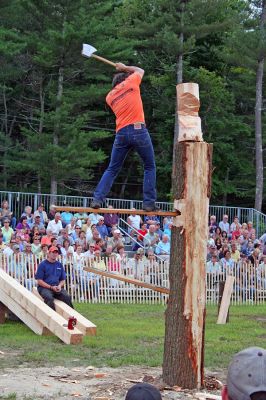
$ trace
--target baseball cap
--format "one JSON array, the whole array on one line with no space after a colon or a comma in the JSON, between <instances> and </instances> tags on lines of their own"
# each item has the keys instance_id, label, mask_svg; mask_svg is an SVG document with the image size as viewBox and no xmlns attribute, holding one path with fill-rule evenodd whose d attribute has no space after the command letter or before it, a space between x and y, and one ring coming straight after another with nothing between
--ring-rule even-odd
<instances>
[{"instance_id":1,"label":"baseball cap","mask_svg":"<svg viewBox=\"0 0 266 400\"><path fill-rule=\"evenodd\" d=\"M144 253L144 249L140 247L141 248L138 248L136 253L139 254L143 254Z\"/></svg>"},{"instance_id":2,"label":"baseball cap","mask_svg":"<svg viewBox=\"0 0 266 400\"><path fill-rule=\"evenodd\" d=\"M249 396L257 392L266 392L266 350L259 347L251 347L241 351L235 355L228 369L227 384L228 394L231 399L251 400Z\"/></svg>"},{"instance_id":3,"label":"baseball cap","mask_svg":"<svg viewBox=\"0 0 266 400\"><path fill-rule=\"evenodd\" d=\"M161 394L157 388L147 383L138 383L130 388L127 393L125 400L162 400Z\"/></svg>"},{"instance_id":4,"label":"baseball cap","mask_svg":"<svg viewBox=\"0 0 266 400\"><path fill-rule=\"evenodd\" d=\"M120 233L122 232L118 229L116 229L115 228L114 233Z\"/></svg>"},{"instance_id":5,"label":"baseball cap","mask_svg":"<svg viewBox=\"0 0 266 400\"><path fill-rule=\"evenodd\" d=\"M56 246L52 246L49 248L49 252L55 252L55 251L59 252L58 248Z\"/></svg>"},{"instance_id":6,"label":"baseball cap","mask_svg":"<svg viewBox=\"0 0 266 400\"><path fill-rule=\"evenodd\" d=\"M105 217L101 216L100 215L99 220L104 220L104 218Z\"/></svg>"},{"instance_id":7,"label":"baseball cap","mask_svg":"<svg viewBox=\"0 0 266 400\"><path fill-rule=\"evenodd\" d=\"M19 250L20 248L20 246L18 245L14 245L13 248L13 250Z\"/></svg>"}]
</instances>

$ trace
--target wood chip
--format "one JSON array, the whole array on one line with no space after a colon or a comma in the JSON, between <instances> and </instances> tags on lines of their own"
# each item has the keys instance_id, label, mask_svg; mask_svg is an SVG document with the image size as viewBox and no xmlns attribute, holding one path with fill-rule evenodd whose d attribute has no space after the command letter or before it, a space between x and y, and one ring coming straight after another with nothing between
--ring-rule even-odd
<instances>
[{"instance_id":1,"label":"wood chip","mask_svg":"<svg viewBox=\"0 0 266 400\"><path fill-rule=\"evenodd\" d=\"M80 397L83 395L79 393L72 393L71 396L76 397Z\"/></svg>"},{"instance_id":2,"label":"wood chip","mask_svg":"<svg viewBox=\"0 0 266 400\"><path fill-rule=\"evenodd\" d=\"M86 367L86 370L93 370L96 368L93 366L90 366Z\"/></svg>"},{"instance_id":3,"label":"wood chip","mask_svg":"<svg viewBox=\"0 0 266 400\"><path fill-rule=\"evenodd\" d=\"M95 373L94 376L96 378L102 378L108 375L104 373Z\"/></svg>"},{"instance_id":4,"label":"wood chip","mask_svg":"<svg viewBox=\"0 0 266 400\"><path fill-rule=\"evenodd\" d=\"M197 398L200 400L222 400L222 397L217 395L215 395L208 393L196 393Z\"/></svg>"},{"instance_id":5,"label":"wood chip","mask_svg":"<svg viewBox=\"0 0 266 400\"><path fill-rule=\"evenodd\" d=\"M2 351L0 351L0 354L2 355L6 354Z\"/></svg>"},{"instance_id":6,"label":"wood chip","mask_svg":"<svg viewBox=\"0 0 266 400\"><path fill-rule=\"evenodd\" d=\"M70 383L79 384L80 382L81 381L68 379L62 378L61 378L57 380L61 381L59 382Z\"/></svg>"}]
</instances>

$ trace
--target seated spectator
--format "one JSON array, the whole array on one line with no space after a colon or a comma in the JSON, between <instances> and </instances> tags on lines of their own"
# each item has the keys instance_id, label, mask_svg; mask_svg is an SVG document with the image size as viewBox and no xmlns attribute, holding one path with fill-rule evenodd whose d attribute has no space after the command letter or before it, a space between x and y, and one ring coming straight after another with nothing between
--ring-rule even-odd
<instances>
[{"instance_id":1,"label":"seated spectator","mask_svg":"<svg viewBox=\"0 0 266 400\"><path fill-rule=\"evenodd\" d=\"M237 239L241 236L241 225L236 223L235 229L232 232L232 240L236 240Z\"/></svg>"},{"instance_id":2,"label":"seated spectator","mask_svg":"<svg viewBox=\"0 0 266 400\"><path fill-rule=\"evenodd\" d=\"M31 229L34 229L32 228L37 227L39 232L42 236L46 232L44 224L41 221L41 217L37 215L34 218L33 224L31 225Z\"/></svg>"},{"instance_id":3,"label":"seated spectator","mask_svg":"<svg viewBox=\"0 0 266 400\"><path fill-rule=\"evenodd\" d=\"M233 259L231 257L231 253L228 249L226 252L225 250L224 256L221 260L222 272L227 272L228 274L232 274L235 264Z\"/></svg>"},{"instance_id":4,"label":"seated spectator","mask_svg":"<svg viewBox=\"0 0 266 400\"><path fill-rule=\"evenodd\" d=\"M124 240L122 236L121 231L119 229L115 229L113 232L113 237L109 238L107 243L109 244L107 245L112 245L112 250L113 252L117 252L118 245L119 246L123 246L124 244Z\"/></svg>"},{"instance_id":5,"label":"seated spectator","mask_svg":"<svg viewBox=\"0 0 266 400\"><path fill-rule=\"evenodd\" d=\"M7 200L3 200L5 201L2 201L0 211L0 221L3 227L4 223L4 222L7 218L10 222L10 226L13 228L11 229L15 229L16 225L16 219L13 215L13 212L10 210L8 201Z\"/></svg>"},{"instance_id":6,"label":"seated spectator","mask_svg":"<svg viewBox=\"0 0 266 400\"><path fill-rule=\"evenodd\" d=\"M70 244L70 246L73 246L75 242L74 241L73 237L72 236L68 234L67 228L62 228L64 229L61 229L60 233L57 239L57 242L59 246L63 246L63 243L65 239L69 240Z\"/></svg>"},{"instance_id":7,"label":"seated spectator","mask_svg":"<svg viewBox=\"0 0 266 400\"><path fill-rule=\"evenodd\" d=\"M61 220L61 216L59 212L57 212L56 214L55 212L55 217L54 219L49 221L47 228L47 230L51 230L53 235L57 237L58 236L60 232L63 228Z\"/></svg>"},{"instance_id":8,"label":"seated spectator","mask_svg":"<svg viewBox=\"0 0 266 400\"><path fill-rule=\"evenodd\" d=\"M16 252L20 253L20 246L16 244L15 240L11 240L6 246L4 250L3 249L3 254L8 258L14 254L14 252Z\"/></svg>"},{"instance_id":9,"label":"seated spectator","mask_svg":"<svg viewBox=\"0 0 266 400\"><path fill-rule=\"evenodd\" d=\"M44 243L45 244L41 244L41 251L39 255L40 259L45 259L47 257L48 251L48 245Z\"/></svg>"},{"instance_id":10,"label":"seated spectator","mask_svg":"<svg viewBox=\"0 0 266 400\"><path fill-rule=\"evenodd\" d=\"M228 244L224 244L221 249L219 253L219 259L220 259L224 258L226 251L227 251L229 250L230 252L229 246Z\"/></svg>"},{"instance_id":11,"label":"seated spectator","mask_svg":"<svg viewBox=\"0 0 266 400\"><path fill-rule=\"evenodd\" d=\"M33 242L31 246L32 252L33 254L38 256L41 252L42 250L40 240L40 236L36 236L33 238Z\"/></svg>"},{"instance_id":12,"label":"seated spectator","mask_svg":"<svg viewBox=\"0 0 266 400\"><path fill-rule=\"evenodd\" d=\"M88 220L90 225L89 226L87 221L86 237L86 244L88 244L92 239L93 235L92 226L89 218Z\"/></svg>"},{"instance_id":13,"label":"seated spectator","mask_svg":"<svg viewBox=\"0 0 266 400\"><path fill-rule=\"evenodd\" d=\"M218 226L215 231L214 238L215 239L219 237L221 240L222 236L222 231Z\"/></svg>"},{"instance_id":14,"label":"seated spectator","mask_svg":"<svg viewBox=\"0 0 266 400\"><path fill-rule=\"evenodd\" d=\"M88 231L86 230L91 229L91 222L90 218L87 218L84 224L82 224L82 229L86 234L87 232Z\"/></svg>"},{"instance_id":15,"label":"seated spectator","mask_svg":"<svg viewBox=\"0 0 266 400\"><path fill-rule=\"evenodd\" d=\"M228 215L224 214L223 217L222 221L219 222L219 226L221 230L221 231L225 231L227 234L228 236L230 232L230 226L228 222Z\"/></svg>"},{"instance_id":16,"label":"seated spectator","mask_svg":"<svg viewBox=\"0 0 266 400\"><path fill-rule=\"evenodd\" d=\"M71 223L66 226L66 230L67 229L69 235L72 235L75 231L75 227L78 226L81 228L81 224L77 223L79 222L76 217L72 217L70 222Z\"/></svg>"},{"instance_id":17,"label":"seated spectator","mask_svg":"<svg viewBox=\"0 0 266 400\"><path fill-rule=\"evenodd\" d=\"M32 207L30 206L26 206L24 209L24 211L21 216L21 217L26 216L27 218L27 222L30 227L33 222L33 220Z\"/></svg>"},{"instance_id":18,"label":"seated spectator","mask_svg":"<svg viewBox=\"0 0 266 400\"><path fill-rule=\"evenodd\" d=\"M171 217L164 217L163 222L163 230L169 229L168 228L170 223L172 226L173 218Z\"/></svg>"},{"instance_id":19,"label":"seated spectator","mask_svg":"<svg viewBox=\"0 0 266 400\"><path fill-rule=\"evenodd\" d=\"M241 223L240 225L239 218L236 216L235 216L233 221L231 225L230 226L230 231L231 233L241 228Z\"/></svg>"},{"instance_id":20,"label":"seated spectator","mask_svg":"<svg viewBox=\"0 0 266 400\"><path fill-rule=\"evenodd\" d=\"M127 255L125 251L125 249L123 245L117 247L117 259L120 264L120 270L125 273L127 268L127 264L128 260Z\"/></svg>"},{"instance_id":21,"label":"seated spectator","mask_svg":"<svg viewBox=\"0 0 266 400\"><path fill-rule=\"evenodd\" d=\"M25 215L21 217L19 222L16 227L16 232L20 230L24 230L29 232L30 231L30 227L27 222L27 218Z\"/></svg>"},{"instance_id":22,"label":"seated spectator","mask_svg":"<svg viewBox=\"0 0 266 400\"><path fill-rule=\"evenodd\" d=\"M72 217L73 219L73 214L69 211L63 211L61 214L61 219L63 227L65 227L70 224Z\"/></svg>"},{"instance_id":23,"label":"seated spectator","mask_svg":"<svg viewBox=\"0 0 266 400\"><path fill-rule=\"evenodd\" d=\"M84 251L84 257L88 259L94 259L94 255L95 245L94 243L90 243L88 247L88 249L85 253Z\"/></svg>"},{"instance_id":24,"label":"seated spectator","mask_svg":"<svg viewBox=\"0 0 266 400\"><path fill-rule=\"evenodd\" d=\"M89 216L90 219L92 224L98 225L97 224L98 222L100 217L102 216L100 215L99 215L97 210L96 210L94 211L92 212L94 213L90 213Z\"/></svg>"},{"instance_id":25,"label":"seated spectator","mask_svg":"<svg viewBox=\"0 0 266 400\"><path fill-rule=\"evenodd\" d=\"M160 222L158 222L157 224L156 222L156 226L155 224L156 228L155 233L157 233L159 237L160 241L161 240L164 233L160 228Z\"/></svg>"},{"instance_id":26,"label":"seated spectator","mask_svg":"<svg viewBox=\"0 0 266 400\"><path fill-rule=\"evenodd\" d=\"M95 268L105 271L106 269L106 265L104 261L101 257L101 252L97 245L96 247L95 245L94 255L94 259L92 265Z\"/></svg>"},{"instance_id":27,"label":"seated spectator","mask_svg":"<svg viewBox=\"0 0 266 400\"><path fill-rule=\"evenodd\" d=\"M119 223L119 215L116 213L110 211L110 213L106 213L104 216L104 225L106 226L108 231L108 234L109 236L113 227L117 228ZM110 205L109 204L108 209L112 210L114 208Z\"/></svg>"},{"instance_id":28,"label":"seated spectator","mask_svg":"<svg viewBox=\"0 0 266 400\"><path fill-rule=\"evenodd\" d=\"M260 249L257 247L258 248L254 248L254 249L250 256L248 256L248 260L249 260L252 266L258 266L259 264L260 253Z\"/></svg>"},{"instance_id":29,"label":"seated spectator","mask_svg":"<svg viewBox=\"0 0 266 400\"><path fill-rule=\"evenodd\" d=\"M96 225L92 230L92 237L90 241L88 242L89 244L93 243L95 246L96 242L98 242L100 238L101 239L100 235L97 229L96 230Z\"/></svg>"},{"instance_id":30,"label":"seated spectator","mask_svg":"<svg viewBox=\"0 0 266 400\"><path fill-rule=\"evenodd\" d=\"M55 205L50 205L49 209L48 218L49 221L53 220L55 217L56 212L56 208Z\"/></svg>"},{"instance_id":31,"label":"seated spectator","mask_svg":"<svg viewBox=\"0 0 266 400\"><path fill-rule=\"evenodd\" d=\"M147 228L151 227L149 226L151 225L155 225L156 223L160 223L160 221L158 217L154 215L149 215L144 217L144 221L147 225Z\"/></svg>"},{"instance_id":32,"label":"seated spectator","mask_svg":"<svg viewBox=\"0 0 266 400\"><path fill-rule=\"evenodd\" d=\"M222 247L222 242L220 237L217 237L215 240L215 245L218 251L220 251L220 250Z\"/></svg>"},{"instance_id":33,"label":"seated spectator","mask_svg":"<svg viewBox=\"0 0 266 400\"><path fill-rule=\"evenodd\" d=\"M246 256L249 257L252 253L254 249L254 244L250 238L249 240L242 245L241 249L241 253Z\"/></svg>"},{"instance_id":34,"label":"seated spectator","mask_svg":"<svg viewBox=\"0 0 266 400\"><path fill-rule=\"evenodd\" d=\"M104 217L102 216L100 216L99 220L96 226L96 228L98 231L100 235L100 236L103 240L107 240L109 233L107 227L104 223ZM111 233L111 229L110 227L110 231Z\"/></svg>"},{"instance_id":35,"label":"seated spectator","mask_svg":"<svg viewBox=\"0 0 266 400\"><path fill-rule=\"evenodd\" d=\"M83 249L84 252L87 247L87 244L86 239L85 232L81 230L79 233L79 236L77 240L76 238L75 245L81 245Z\"/></svg>"},{"instance_id":36,"label":"seated spectator","mask_svg":"<svg viewBox=\"0 0 266 400\"><path fill-rule=\"evenodd\" d=\"M247 228L249 236L250 238L252 234L254 234L256 238L256 232L254 228L253 229L253 225L252 221L249 221L247 224Z\"/></svg>"},{"instance_id":37,"label":"seated spectator","mask_svg":"<svg viewBox=\"0 0 266 400\"><path fill-rule=\"evenodd\" d=\"M207 260L205 261L209 262L213 256L217 256L217 249L215 245L211 245L208 247L207 254Z\"/></svg>"},{"instance_id":38,"label":"seated spectator","mask_svg":"<svg viewBox=\"0 0 266 400\"><path fill-rule=\"evenodd\" d=\"M240 259L240 252L237 248L237 244L234 242L232 242L231 247L231 257L236 264Z\"/></svg>"},{"instance_id":39,"label":"seated spectator","mask_svg":"<svg viewBox=\"0 0 266 400\"><path fill-rule=\"evenodd\" d=\"M51 244L51 240L53 237L53 235L52 230L47 228L46 232L46 236L45 234L41 239L41 245L45 245L50 246Z\"/></svg>"},{"instance_id":40,"label":"seated spectator","mask_svg":"<svg viewBox=\"0 0 266 400\"><path fill-rule=\"evenodd\" d=\"M140 227L143 222L141 217L137 213L136 215L130 214L127 219L127 222L130 226L130 228L128 228L128 232L132 237L136 236L136 231L140 230ZM135 208L131 208L131 210L136 210Z\"/></svg>"},{"instance_id":41,"label":"seated spectator","mask_svg":"<svg viewBox=\"0 0 266 400\"><path fill-rule=\"evenodd\" d=\"M228 368L227 381L226 386L223 387L222 392L222 400L239 400L237 399L246 400L266 400L266 350L259 347L251 347L241 351L234 356ZM126 399L130 400L130 398Z\"/></svg>"},{"instance_id":42,"label":"seated spectator","mask_svg":"<svg viewBox=\"0 0 266 400\"><path fill-rule=\"evenodd\" d=\"M157 243L159 242L159 235L154 231L156 231L156 227L154 223L153 225L150 225L148 232L145 236L144 239L144 243L146 249L151 250L155 251Z\"/></svg>"},{"instance_id":43,"label":"seated spectator","mask_svg":"<svg viewBox=\"0 0 266 400\"><path fill-rule=\"evenodd\" d=\"M148 233L147 226L147 224L146 223L142 223L141 227L142 228L137 231L137 242L143 245L144 240L144 236ZM139 248L139 246L138 244L134 242L132 250L135 251Z\"/></svg>"},{"instance_id":44,"label":"seated spectator","mask_svg":"<svg viewBox=\"0 0 266 400\"><path fill-rule=\"evenodd\" d=\"M155 387L147 383L137 383L129 389L126 395L125 400L162 400L162 398L159 390Z\"/></svg>"},{"instance_id":45,"label":"seated spectator","mask_svg":"<svg viewBox=\"0 0 266 400\"><path fill-rule=\"evenodd\" d=\"M1 230L0 233L0 253L3 253L4 249L8 246L4 243L3 238L3 234Z\"/></svg>"},{"instance_id":46,"label":"seated spectator","mask_svg":"<svg viewBox=\"0 0 266 400\"><path fill-rule=\"evenodd\" d=\"M29 256L33 255L32 248L32 244L30 243L26 243L24 249L24 254L25 256Z\"/></svg>"},{"instance_id":47,"label":"seated spectator","mask_svg":"<svg viewBox=\"0 0 266 400\"><path fill-rule=\"evenodd\" d=\"M211 216L210 217L210 221L208 229L209 229L209 233L212 235L216 234L215 233L216 228L217 230L218 225L216 221L216 217L217 216L213 215Z\"/></svg>"},{"instance_id":48,"label":"seated spectator","mask_svg":"<svg viewBox=\"0 0 266 400\"><path fill-rule=\"evenodd\" d=\"M206 267L206 273L210 273L213 274L221 272L221 266L219 262L218 263L218 259L217 255L212 255L211 258L211 260L207 262Z\"/></svg>"},{"instance_id":49,"label":"seated spectator","mask_svg":"<svg viewBox=\"0 0 266 400\"><path fill-rule=\"evenodd\" d=\"M74 214L74 217L78 220L76 221L80 221L81 223L81 225L86 224L86 222L88 218L88 214L86 212L80 213L78 212Z\"/></svg>"},{"instance_id":50,"label":"seated spectator","mask_svg":"<svg viewBox=\"0 0 266 400\"><path fill-rule=\"evenodd\" d=\"M48 222L48 216L45 210L44 209L44 204L42 203L41 202L38 206L37 210L34 213L34 217L39 216L40 218L40 222L45 226L47 226Z\"/></svg>"},{"instance_id":51,"label":"seated spectator","mask_svg":"<svg viewBox=\"0 0 266 400\"><path fill-rule=\"evenodd\" d=\"M222 244L224 244L228 243L228 235L226 231L222 231L222 237L221 238Z\"/></svg>"},{"instance_id":52,"label":"seated spectator","mask_svg":"<svg viewBox=\"0 0 266 400\"><path fill-rule=\"evenodd\" d=\"M172 227L173 225L171 221L170 223L169 223L167 228L165 228L163 233L167 235L168 235L170 241L171 239L171 235Z\"/></svg>"},{"instance_id":53,"label":"seated spectator","mask_svg":"<svg viewBox=\"0 0 266 400\"><path fill-rule=\"evenodd\" d=\"M155 250L155 253L160 256L163 260L168 260L170 256L170 243L168 235L163 235L161 240L159 241L157 246Z\"/></svg>"},{"instance_id":54,"label":"seated spectator","mask_svg":"<svg viewBox=\"0 0 266 400\"><path fill-rule=\"evenodd\" d=\"M14 231L10 226L10 220L8 219L4 219L3 222L3 227L1 229L3 236L3 242L6 244L10 243L11 239L14 235Z\"/></svg>"},{"instance_id":55,"label":"seated spectator","mask_svg":"<svg viewBox=\"0 0 266 400\"><path fill-rule=\"evenodd\" d=\"M73 257L74 252L74 248L71 244L69 239L64 239L63 244L60 248L61 254L63 258L63 262L66 263L66 261L67 261Z\"/></svg>"},{"instance_id":56,"label":"seated spectator","mask_svg":"<svg viewBox=\"0 0 266 400\"><path fill-rule=\"evenodd\" d=\"M128 261L129 273L134 276L135 279L143 279L144 277L145 267L146 263L146 259L144 255L144 252L142 248L139 248L135 254L134 253L134 258L130 258Z\"/></svg>"}]
</instances>

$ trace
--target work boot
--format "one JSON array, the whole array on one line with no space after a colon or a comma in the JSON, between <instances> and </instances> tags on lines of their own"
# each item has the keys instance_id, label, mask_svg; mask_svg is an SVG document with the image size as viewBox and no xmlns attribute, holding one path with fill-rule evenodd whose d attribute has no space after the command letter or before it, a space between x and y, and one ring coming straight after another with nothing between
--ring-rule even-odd
<instances>
[{"instance_id":1,"label":"work boot","mask_svg":"<svg viewBox=\"0 0 266 400\"><path fill-rule=\"evenodd\" d=\"M95 200L93 200L90 206L91 206L91 208L97 209L101 208L101 203L99 201Z\"/></svg>"},{"instance_id":2,"label":"work boot","mask_svg":"<svg viewBox=\"0 0 266 400\"><path fill-rule=\"evenodd\" d=\"M143 210L149 212L153 212L160 211L160 208L154 204L155 205L143 205Z\"/></svg>"}]
</instances>

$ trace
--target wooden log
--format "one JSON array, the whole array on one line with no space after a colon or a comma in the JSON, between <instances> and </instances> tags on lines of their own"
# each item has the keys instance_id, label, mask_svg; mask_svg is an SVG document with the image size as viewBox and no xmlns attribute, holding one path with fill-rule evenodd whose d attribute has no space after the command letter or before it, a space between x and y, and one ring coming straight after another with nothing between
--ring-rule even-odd
<instances>
[{"instance_id":1,"label":"wooden log","mask_svg":"<svg viewBox=\"0 0 266 400\"><path fill-rule=\"evenodd\" d=\"M179 214L175 211L161 211L163 210L157 211L149 212L142 210L121 209L117 209L103 208L95 209L88 207L80 207L60 206L55 206L55 210L59 212L62 211L69 211L75 213L84 213L82 212L90 213L105 214L115 213L117 214L138 215L148 215L153 216L151 215L164 216L170 216L174 217L178 215Z\"/></svg>"},{"instance_id":2,"label":"wooden log","mask_svg":"<svg viewBox=\"0 0 266 400\"><path fill-rule=\"evenodd\" d=\"M75 317L77 319L77 323L76 327L83 333L83 335L91 336L95 336L96 334L96 325L94 324L79 313L75 310L70 307L65 303L59 300L55 299L55 304L56 312L61 315L61 316L67 320L71 317ZM44 301L42 297L40 295L36 287L33 287L32 293L42 301Z\"/></svg>"},{"instance_id":3,"label":"wooden log","mask_svg":"<svg viewBox=\"0 0 266 400\"><path fill-rule=\"evenodd\" d=\"M171 386L178 386L189 389L200 388L203 383L203 367L205 315L205 301L206 289L205 285L206 273L205 269L208 233L208 211L211 182L211 168L212 146L204 142L181 142L175 144L174 150L176 162L173 166L173 194L175 199L174 208L181 213L174 220L171 237L171 250L169 270L170 292L166 313L166 323L163 368L163 380Z\"/></svg>"},{"instance_id":4,"label":"wooden log","mask_svg":"<svg viewBox=\"0 0 266 400\"><path fill-rule=\"evenodd\" d=\"M147 288L161 293L168 294L169 294L169 289L165 287L161 287L132 278L127 277L123 275L107 271L100 270L89 266L84 267L84 271L92 272L96 274L114 279L122 281L138 286Z\"/></svg>"},{"instance_id":5,"label":"wooden log","mask_svg":"<svg viewBox=\"0 0 266 400\"><path fill-rule=\"evenodd\" d=\"M233 287L235 279L233 276L227 275L225 283L223 295L219 312L218 318L217 320L217 324L225 324L227 319L227 316L230 304L232 292L233 292Z\"/></svg>"},{"instance_id":6,"label":"wooden log","mask_svg":"<svg viewBox=\"0 0 266 400\"><path fill-rule=\"evenodd\" d=\"M38 335L51 335L51 332L42 324L35 318L30 314L7 294L1 289L0 290L0 301L6 305L10 311L20 318L20 320L24 322L32 331Z\"/></svg>"},{"instance_id":7,"label":"wooden log","mask_svg":"<svg viewBox=\"0 0 266 400\"><path fill-rule=\"evenodd\" d=\"M0 289L4 292L25 310L33 317L57 336L66 344L77 344L82 342L83 334L75 327L74 330L68 330L67 325L67 321L61 316L35 296L11 277L7 273L0 269ZM9 308L8 304L5 305Z\"/></svg>"},{"instance_id":8,"label":"wooden log","mask_svg":"<svg viewBox=\"0 0 266 400\"><path fill-rule=\"evenodd\" d=\"M1 302L1 298L0 300L0 324L4 324L6 319L6 315L7 307Z\"/></svg>"}]
</instances>

